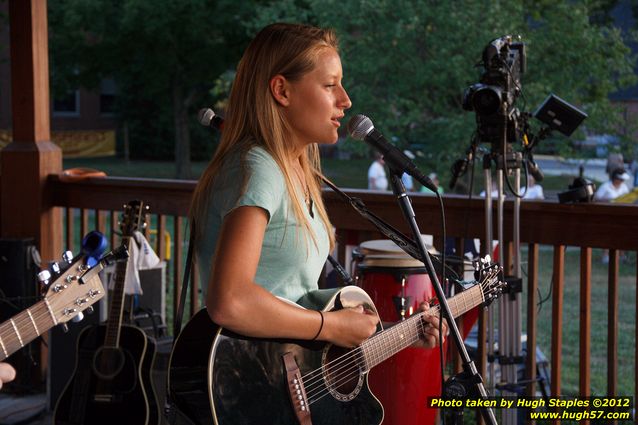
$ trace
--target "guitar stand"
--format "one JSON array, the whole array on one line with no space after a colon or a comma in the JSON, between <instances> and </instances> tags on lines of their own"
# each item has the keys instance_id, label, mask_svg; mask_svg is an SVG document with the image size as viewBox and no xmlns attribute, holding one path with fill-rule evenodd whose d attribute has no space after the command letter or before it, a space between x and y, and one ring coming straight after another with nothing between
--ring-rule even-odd
<instances>
[{"instance_id":1,"label":"guitar stand","mask_svg":"<svg viewBox=\"0 0 638 425\"><path fill-rule=\"evenodd\" d=\"M390 181L392 188L406 220L412 232L414 239L419 250L421 259L429 276L439 302L441 314L447 321L451 336L455 343L463 364L463 373L468 377L468 381L474 384L474 390L469 393L474 394L486 401L488 396L481 377L469 355L465 346L459 330L452 315L443 290L437 276L429 254L421 237L421 232L416 221L415 214L405 188L402 182L401 177L403 171L390 166ZM486 423L492 425L497 425L493 410L488 407L481 407L480 411Z\"/></svg>"}]
</instances>

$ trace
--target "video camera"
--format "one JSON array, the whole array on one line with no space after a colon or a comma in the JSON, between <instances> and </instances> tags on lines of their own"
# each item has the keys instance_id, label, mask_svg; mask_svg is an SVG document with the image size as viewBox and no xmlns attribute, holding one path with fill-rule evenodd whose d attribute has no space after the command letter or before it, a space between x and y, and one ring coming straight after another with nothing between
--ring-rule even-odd
<instances>
[{"instance_id":1,"label":"video camera","mask_svg":"<svg viewBox=\"0 0 638 425\"><path fill-rule=\"evenodd\" d=\"M515 106L516 99L522 94L521 76L526 72L526 45L520 41L514 41L510 34L491 41L484 49L480 64L483 68L479 83L474 84L465 90L462 103L463 109L476 112L477 130L471 144L464 157L453 164L450 188L454 188L457 179L465 173L469 164L473 162L481 143L491 144L491 150L488 157L497 161L497 167L507 170L525 165L526 173L531 173L538 182L544 178L533 158L532 150L538 143L549 135L553 129L569 137L588 115L556 95L550 94L534 113L521 112ZM531 132L529 121L533 116L546 125L536 135ZM518 140L522 141L522 152L515 152L511 145Z\"/></svg>"},{"instance_id":2,"label":"video camera","mask_svg":"<svg viewBox=\"0 0 638 425\"><path fill-rule=\"evenodd\" d=\"M512 36L508 35L491 41L484 50L482 56L482 65L484 69L479 82L466 89L463 98L463 108L468 111L475 111L478 127L479 142L497 144L503 141L503 131L507 130L505 140L510 143L517 139L520 113L514 106L516 100L521 93L520 77L526 71L526 59L525 44L521 42L512 42Z\"/></svg>"}]
</instances>

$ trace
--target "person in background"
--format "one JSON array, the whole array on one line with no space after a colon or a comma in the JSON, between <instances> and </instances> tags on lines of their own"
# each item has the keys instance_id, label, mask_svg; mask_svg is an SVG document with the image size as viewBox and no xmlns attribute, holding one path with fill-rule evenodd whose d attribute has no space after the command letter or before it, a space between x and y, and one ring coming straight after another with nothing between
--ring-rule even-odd
<instances>
[{"instance_id":1,"label":"person in background","mask_svg":"<svg viewBox=\"0 0 638 425\"><path fill-rule=\"evenodd\" d=\"M436 173L433 172L428 175L428 177L433 183L436 187L439 194L443 194L444 193L444 189L443 188L440 184L438 176ZM433 192L428 188L424 186L420 187L420 192L423 193L429 194L433 194Z\"/></svg>"},{"instance_id":2,"label":"person in background","mask_svg":"<svg viewBox=\"0 0 638 425\"><path fill-rule=\"evenodd\" d=\"M629 189L624 182L630 178L629 174L622 168L618 168L613 170L610 176L610 180L602 184L595 193L594 198L595 201L606 202L612 201L618 197L628 193ZM608 250L604 249L602 257L602 264L609 264L609 259ZM623 257L622 252L618 252L622 259Z\"/></svg>"},{"instance_id":3,"label":"person in background","mask_svg":"<svg viewBox=\"0 0 638 425\"><path fill-rule=\"evenodd\" d=\"M609 175L610 179L613 172L618 169L624 169L624 158L622 153L611 152L613 153L609 153L608 157L605 171Z\"/></svg>"},{"instance_id":4,"label":"person in background","mask_svg":"<svg viewBox=\"0 0 638 425\"><path fill-rule=\"evenodd\" d=\"M528 184L527 188L522 188L520 193L525 193L523 199L545 199L543 190L542 186L538 185L533 177L530 173L527 177Z\"/></svg>"},{"instance_id":5,"label":"person in background","mask_svg":"<svg viewBox=\"0 0 638 425\"><path fill-rule=\"evenodd\" d=\"M628 173L622 168L618 168L613 170L610 176L610 180L604 183L599 187L594 196L594 201L610 201L629 192L628 186L624 182L630 178Z\"/></svg>"},{"instance_id":6,"label":"person in background","mask_svg":"<svg viewBox=\"0 0 638 425\"><path fill-rule=\"evenodd\" d=\"M385 163L383 157L380 152L374 152L375 160L370 166L368 170L368 189L385 191L388 190L388 181L385 169Z\"/></svg>"},{"instance_id":7,"label":"person in background","mask_svg":"<svg viewBox=\"0 0 638 425\"><path fill-rule=\"evenodd\" d=\"M491 181L491 193L492 199L496 199L499 195L498 186L495 178L494 177ZM482 189L479 196L484 197L486 196L486 191Z\"/></svg>"},{"instance_id":8,"label":"person in background","mask_svg":"<svg viewBox=\"0 0 638 425\"><path fill-rule=\"evenodd\" d=\"M406 173L403 173L401 178L403 183L406 190L406 191L410 192L414 190L414 185L412 176ZM415 156L412 152L408 150L404 150L403 152L410 160L414 160Z\"/></svg>"},{"instance_id":9,"label":"person in background","mask_svg":"<svg viewBox=\"0 0 638 425\"><path fill-rule=\"evenodd\" d=\"M10 382L15 378L16 374L16 372L14 368L9 364L4 362L0 362L0 390L5 382L6 383Z\"/></svg>"}]
</instances>

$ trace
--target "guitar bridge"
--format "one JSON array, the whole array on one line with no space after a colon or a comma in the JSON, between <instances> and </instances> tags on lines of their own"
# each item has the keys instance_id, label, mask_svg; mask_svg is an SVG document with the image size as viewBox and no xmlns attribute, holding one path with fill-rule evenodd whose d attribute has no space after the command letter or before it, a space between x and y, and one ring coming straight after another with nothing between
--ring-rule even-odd
<instances>
[{"instance_id":1,"label":"guitar bridge","mask_svg":"<svg viewBox=\"0 0 638 425\"><path fill-rule=\"evenodd\" d=\"M299 368L292 353L288 352L282 356L282 357L286 371L288 391L294 412L299 424L304 425L312 425L307 396L303 384Z\"/></svg>"}]
</instances>

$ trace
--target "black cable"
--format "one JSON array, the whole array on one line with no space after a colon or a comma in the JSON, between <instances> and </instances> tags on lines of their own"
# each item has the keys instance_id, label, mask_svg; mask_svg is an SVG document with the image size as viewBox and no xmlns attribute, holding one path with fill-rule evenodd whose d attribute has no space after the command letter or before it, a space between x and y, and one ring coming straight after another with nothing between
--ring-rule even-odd
<instances>
[{"instance_id":1,"label":"black cable","mask_svg":"<svg viewBox=\"0 0 638 425\"><path fill-rule=\"evenodd\" d=\"M438 328L439 336L439 350L440 360L441 382L441 391L443 392L445 385L444 359L443 344L443 324L442 308L439 308L438 314L439 316L439 324ZM445 260L446 246L446 230L444 208L443 202L441 194L437 191L435 193L440 205L441 222L442 238L443 238L442 245L442 253L441 255L442 259L441 263L445 266L446 262ZM441 272L441 281L446 287L446 293L450 293L447 290L447 284L445 277L445 267L442 267ZM445 420L444 415L441 414L443 425L445 425ZM450 320L454 320L454 318L450 318Z\"/></svg>"}]
</instances>

